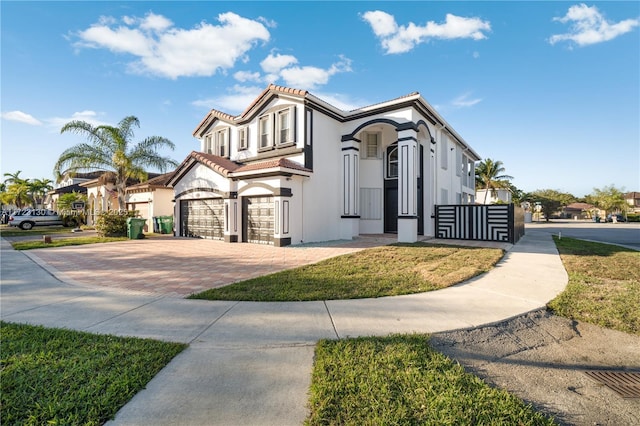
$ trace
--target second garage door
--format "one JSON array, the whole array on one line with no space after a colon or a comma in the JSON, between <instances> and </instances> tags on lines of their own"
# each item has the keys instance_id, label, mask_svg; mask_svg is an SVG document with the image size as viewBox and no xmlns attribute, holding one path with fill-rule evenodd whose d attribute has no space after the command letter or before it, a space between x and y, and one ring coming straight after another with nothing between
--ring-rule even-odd
<instances>
[{"instance_id":1,"label":"second garage door","mask_svg":"<svg viewBox=\"0 0 640 426\"><path fill-rule=\"evenodd\" d=\"M244 241L254 243L273 244L274 238L274 196L263 196L259 197L244 197L244 213L245 217L244 224Z\"/></svg>"},{"instance_id":2,"label":"second garage door","mask_svg":"<svg viewBox=\"0 0 640 426\"><path fill-rule=\"evenodd\" d=\"M217 239L221 240L224 239L224 200L220 198L212 199L182 200L180 205L181 213L181 236L189 237Z\"/></svg>"}]
</instances>

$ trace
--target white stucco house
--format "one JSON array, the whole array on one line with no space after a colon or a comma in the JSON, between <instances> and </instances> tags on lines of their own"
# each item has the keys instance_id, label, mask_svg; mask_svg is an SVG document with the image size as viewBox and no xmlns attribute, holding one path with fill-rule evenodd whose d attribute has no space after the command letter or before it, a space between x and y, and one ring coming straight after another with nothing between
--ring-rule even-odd
<instances>
[{"instance_id":1,"label":"white stucco house","mask_svg":"<svg viewBox=\"0 0 640 426\"><path fill-rule=\"evenodd\" d=\"M476 190L475 198L477 203L482 204L494 204L501 203L508 204L512 202L512 194L510 190L506 188L499 188L492 190L480 189Z\"/></svg>"},{"instance_id":2,"label":"white stucco house","mask_svg":"<svg viewBox=\"0 0 640 426\"><path fill-rule=\"evenodd\" d=\"M434 236L435 204L474 204L475 180L474 163L481 158L418 92L388 101L350 111L344 111L303 90L270 85L238 116L211 109L192 134L201 142L199 148L190 153L167 182L174 190L176 235L219 239L228 242L251 242L284 245L354 238L362 234L396 233L399 242L414 242L423 236Z\"/></svg>"}]
</instances>

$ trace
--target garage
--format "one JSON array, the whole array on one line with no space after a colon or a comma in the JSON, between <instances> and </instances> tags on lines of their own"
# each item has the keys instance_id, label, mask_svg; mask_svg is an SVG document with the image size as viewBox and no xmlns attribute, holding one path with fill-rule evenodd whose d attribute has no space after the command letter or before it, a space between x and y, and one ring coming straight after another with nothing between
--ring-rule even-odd
<instances>
[{"instance_id":1,"label":"garage","mask_svg":"<svg viewBox=\"0 0 640 426\"><path fill-rule=\"evenodd\" d=\"M211 198L213 199L182 200L180 204L181 236L188 237L213 239L220 240L224 240L224 200L221 198Z\"/></svg>"},{"instance_id":2,"label":"garage","mask_svg":"<svg viewBox=\"0 0 640 426\"><path fill-rule=\"evenodd\" d=\"M260 196L258 197L245 197L243 200L243 209L245 217L244 224L244 242L270 244L274 243L274 196Z\"/></svg>"}]
</instances>

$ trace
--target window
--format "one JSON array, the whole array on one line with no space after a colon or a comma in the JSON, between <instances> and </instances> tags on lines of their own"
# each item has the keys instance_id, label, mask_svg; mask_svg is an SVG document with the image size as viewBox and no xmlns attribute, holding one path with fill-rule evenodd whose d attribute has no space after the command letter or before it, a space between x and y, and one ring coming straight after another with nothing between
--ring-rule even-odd
<instances>
[{"instance_id":1,"label":"window","mask_svg":"<svg viewBox=\"0 0 640 426\"><path fill-rule=\"evenodd\" d=\"M441 164L441 168L446 170L448 167L449 139L447 135L442 132L441 133L440 150Z\"/></svg>"},{"instance_id":2,"label":"window","mask_svg":"<svg viewBox=\"0 0 640 426\"><path fill-rule=\"evenodd\" d=\"M381 135L378 133L365 133L364 136L363 158L375 159L379 158L380 144Z\"/></svg>"},{"instance_id":3,"label":"window","mask_svg":"<svg viewBox=\"0 0 640 426\"><path fill-rule=\"evenodd\" d=\"M215 155L218 155L222 157L228 157L229 155L228 133L228 129L224 129L216 132L215 135Z\"/></svg>"},{"instance_id":4,"label":"window","mask_svg":"<svg viewBox=\"0 0 640 426\"><path fill-rule=\"evenodd\" d=\"M259 118L259 149L265 149L271 147L271 122L270 117L271 116L267 115Z\"/></svg>"},{"instance_id":5,"label":"window","mask_svg":"<svg viewBox=\"0 0 640 426\"><path fill-rule=\"evenodd\" d=\"M289 109L279 111L275 114L277 118L276 125L277 138L276 143L280 145L288 143L293 142L293 113L292 108L287 108Z\"/></svg>"},{"instance_id":6,"label":"window","mask_svg":"<svg viewBox=\"0 0 640 426\"><path fill-rule=\"evenodd\" d=\"M396 146L388 151L387 160L387 178L391 179L398 177L398 166L399 168L398 159L398 147Z\"/></svg>"},{"instance_id":7,"label":"window","mask_svg":"<svg viewBox=\"0 0 640 426\"><path fill-rule=\"evenodd\" d=\"M238 150L244 150L248 149L248 127L243 127L238 130Z\"/></svg>"},{"instance_id":8,"label":"window","mask_svg":"<svg viewBox=\"0 0 640 426\"><path fill-rule=\"evenodd\" d=\"M208 154L212 154L213 152L212 140L212 136L209 134L205 136L204 142L203 151Z\"/></svg>"}]
</instances>

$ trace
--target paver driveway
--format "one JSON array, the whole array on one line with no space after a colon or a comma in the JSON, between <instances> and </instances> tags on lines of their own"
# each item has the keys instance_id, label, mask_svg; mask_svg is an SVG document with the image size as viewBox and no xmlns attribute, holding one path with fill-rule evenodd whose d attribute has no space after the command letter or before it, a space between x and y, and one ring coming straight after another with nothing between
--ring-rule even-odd
<instances>
[{"instance_id":1,"label":"paver driveway","mask_svg":"<svg viewBox=\"0 0 640 426\"><path fill-rule=\"evenodd\" d=\"M24 251L27 255L63 281L78 284L102 286L179 297L243 280L319 261L331 257L361 250L367 248L395 242L395 238L379 237L364 237L352 242L338 242L331 244L283 247L242 243L232 244L211 240L173 237L166 236L141 240Z\"/></svg>"}]
</instances>

